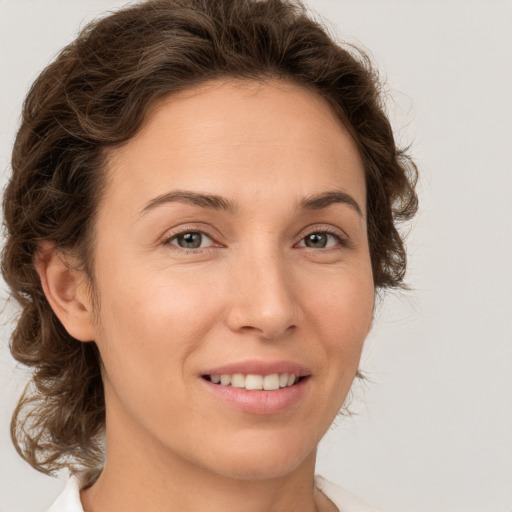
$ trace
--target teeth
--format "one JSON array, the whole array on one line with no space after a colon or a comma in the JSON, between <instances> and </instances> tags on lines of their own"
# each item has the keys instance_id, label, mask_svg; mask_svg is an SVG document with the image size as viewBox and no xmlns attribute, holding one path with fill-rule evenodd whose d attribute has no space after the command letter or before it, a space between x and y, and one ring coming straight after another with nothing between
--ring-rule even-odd
<instances>
[{"instance_id":1,"label":"teeth","mask_svg":"<svg viewBox=\"0 0 512 512\"><path fill-rule=\"evenodd\" d=\"M211 382L225 386L230 385L233 387L242 388L249 390L277 390L281 388L292 386L296 382L297 378L295 374L290 374L286 373L280 374L277 373L264 376L255 374L250 374L246 375L242 374L235 374L231 375L227 374L217 375L211 375L210 378Z\"/></svg>"},{"instance_id":2,"label":"teeth","mask_svg":"<svg viewBox=\"0 0 512 512\"><path fill-rule=\"evenodd\" d=\"M234 374L231 379L231 385L232 387L243 388L245 387L245 376L242 374Z\"/></svg>"},{"instance_id":3,"label":"teeth","mask_svg":"<svg viewBox=\"0 0 512 512\"><path fill-rule=\"evenodd\" d=\"M268 375L263 378L263 388L266 390L275 390L279 389L280 378L278 374L270 374L272 375Z\"/></svg>"},{"instance_id":4,"label":"teeth","mask_svg":"<svg viewBox=\"0 0 512 512\"><path fill-rule=\"evenodd\" d=\"M263 388L263 384L264 378L262 377L263 376L250 374L246 376L245 381L245 388L249 390L262 390Z\"/></svg>"},{"instance_id":5,"label":"teeth","mask_svg":"<svg viewBox=\"0 0 512 512\"><path fill-rule=\"evenodd\" d=\"M231 375L229 375L223 374L222 376L221 374L220 381L221 385L230 385L231 383Z\"/></svg>"}]
</instances>

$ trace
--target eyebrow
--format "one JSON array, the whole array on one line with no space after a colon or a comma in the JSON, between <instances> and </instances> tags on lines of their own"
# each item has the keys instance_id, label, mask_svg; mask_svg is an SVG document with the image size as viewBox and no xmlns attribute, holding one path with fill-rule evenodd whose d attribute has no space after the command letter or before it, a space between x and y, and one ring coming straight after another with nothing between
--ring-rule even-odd
<instances>
[{"instance_id":1,"label":"eyebrow","mask_svg":"<svg viewBox=\"0 0 512 512\"><path fill-rule=\"evenodd\" d=\"M305 210L319 210L327 207L333 204L345 204L355 211L360 217L363 217L362 209L354 198L346 192L340 191L329 191L311 195L301 200L299 207Z\"/></svg>"},{"instance_id":2,"label":"eyebrow","mask_svg":"<svg viewBox=\"0 0 512 512\"><path fill-rule=\"evenodd\" d=\"M233 214L239 212L239 207L237 203L224 197L212 194L201 193L190 191L177 190L159 195L148 202L143 208L140 213L142 215L160 205L175 202L192 204L207 209L223 211ZM341 191L328 191L322 193L310 195L300 201L299 205L299 209L306 210L321 210L333 204L343 204L347 205L361 217L363 217L362 211L356 200L352 196L345 192Z\"/></svg>"},{"instance_id":3,"label":"eyebrow","mask_svg":"<svg viewBox=\"0 0 512 512\"><path fill-rule=\"evenodd\" d=\"M224 197L212 194L207 194L188 191L177 190L159 195L148 202L141 211L141 215L154 208L160 205L168 203L176 202L192 204L207 209L225 211L229 213L236 213L239 209L236 203Z\"/></svg>"}]
</instances>

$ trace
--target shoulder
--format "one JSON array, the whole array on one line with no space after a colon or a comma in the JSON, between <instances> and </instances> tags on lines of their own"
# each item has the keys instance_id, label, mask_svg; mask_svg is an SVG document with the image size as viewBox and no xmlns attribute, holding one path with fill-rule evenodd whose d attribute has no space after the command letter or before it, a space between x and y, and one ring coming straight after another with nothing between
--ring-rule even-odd
<instances>
[{"instance_id":1,"label":"shoulder","mask_svg":"<svg viewBox=\"0 0 512 512\"><path fill-rule=\"evenodd\" d=\"M377 510L369 506L352 494L346 490L318 475L315 475L315 486L336 505L340 512L378 512Z\"/></svg>"},{"instance_id":2,"label":"shoulder","mask_svg":"<svg viewBox=\"0 0 512 512\"><path fill-rule=\"evenodd\" d=\"M70 476L64 489L46 512L84 512L81 504L80 495L80 480L75 476Z\"/></svg>"}]
</instances>

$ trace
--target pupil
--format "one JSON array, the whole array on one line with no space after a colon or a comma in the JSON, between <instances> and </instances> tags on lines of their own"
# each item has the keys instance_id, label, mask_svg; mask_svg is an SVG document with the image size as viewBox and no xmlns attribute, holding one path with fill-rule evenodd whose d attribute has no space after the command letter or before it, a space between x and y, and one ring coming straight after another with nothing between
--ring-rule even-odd
<instances>
[{"instance_id":1,"label":"pupil","mask_svg":"<svg viewBox=\"0 0 512 512\"><path fill-rule=\"evenodd\" d=\"M178 242L181 247L186 248L197 248L201 246L202 237L201 233L186 233L178 236Z\"/></svg>"},{"instance_id":2,"label":"pupil","mask_svg":"<svg viewBox=\"0 0 512 512\"><path fill-rule=\"evenodd\" d=\"M327 235L323 233L315 233L308 235L305 240L305 242L306 246L314 248L323 248L326 246L327 242Z\"/></svg>"}]
</instances>

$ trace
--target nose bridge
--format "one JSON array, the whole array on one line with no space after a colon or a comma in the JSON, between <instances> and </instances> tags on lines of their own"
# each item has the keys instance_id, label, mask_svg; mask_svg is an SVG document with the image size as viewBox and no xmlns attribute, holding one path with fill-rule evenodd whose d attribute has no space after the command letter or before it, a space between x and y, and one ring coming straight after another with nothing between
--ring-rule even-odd
<instances>
[{"instance_id":1,"label":"nose bridge","mask_svg":"<svg viewBox=\"0 0 512 512\"><path fill-rule=\"evenodd\" d=\"M236 266L236 274L229 317L230 326L234 331L247 330L257 332L266 339L276 338L296 324L297 310L296 298L293 289L292 274L286 262L285 256L279 249L277 243L269 243L268 239L263 243L256 244L242 253Z\"/></svg>"}]
</instances>

